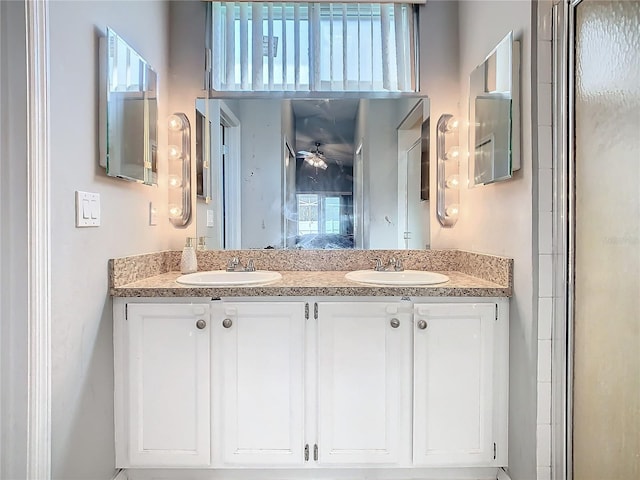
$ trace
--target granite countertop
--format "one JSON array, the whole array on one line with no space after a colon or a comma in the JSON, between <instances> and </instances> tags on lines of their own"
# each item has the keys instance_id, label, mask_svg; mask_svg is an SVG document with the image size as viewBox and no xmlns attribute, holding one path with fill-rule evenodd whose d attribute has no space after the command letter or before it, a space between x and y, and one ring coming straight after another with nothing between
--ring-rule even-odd
<instances>
[{"instance_id":1,"label":"granite countertop","mask_svg":"<svg viewBox=\"0 0 640 480\"><path fill-rule=\"evenodd\" d=\"M111 288L111 294L115 297L228 297L263 296L397 296L470 297L511 297L511 288L506 286L456 271L437 271L450 277L449 282L428 286L400 286L366 285L344 279L347 271L280 271L283 279L266 285L250 286L198 287L179 284L175 280L182 274L172 271Z\"/></svg>"}]
</instances>

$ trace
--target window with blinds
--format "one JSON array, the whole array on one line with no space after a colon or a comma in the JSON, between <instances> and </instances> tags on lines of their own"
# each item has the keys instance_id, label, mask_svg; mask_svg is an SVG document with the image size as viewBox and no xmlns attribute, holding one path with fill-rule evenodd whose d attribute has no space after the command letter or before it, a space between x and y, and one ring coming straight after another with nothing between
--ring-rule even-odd
<instances>
[{"instance_id":1,"label":"window with blinds","mask_svg":"<svg viewBox=\"0 0 640 480\"><path fill-rule=\"evenodd\" d=\"M213 2L210 5L210 21L209 44L212 58L211 85L214 90L233 91L365 91L410 92L416 91L416 60L417 56L414 27L414 4L333 3Z\"/></svg>"}]
</instances>

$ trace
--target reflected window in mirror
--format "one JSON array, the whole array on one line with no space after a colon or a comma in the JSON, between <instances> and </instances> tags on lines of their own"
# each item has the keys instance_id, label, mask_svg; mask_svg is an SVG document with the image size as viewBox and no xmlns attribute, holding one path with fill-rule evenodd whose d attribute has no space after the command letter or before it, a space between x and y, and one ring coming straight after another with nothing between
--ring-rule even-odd
<instances>
[{"instance_id":1,"label":"reflected window in mirror","mask_svg":"<svg viewBox=\"0 0 640 480\"><path fill-rule=\"evenodd\" d=\"M417 92L416 72L417 44L415 32L417 9L413 4L354 3L232 2L211 2L208 12L211 29L206 43L212 50L213 65L210 74L210 84L215 91L366 91Z\"/></svg>"},{"instance_id":2,"label":"reflected window in mirror","mask_svg":"<svg viewBox=\"0 0 640 480\"><path fill-rule=\"evenodd\" d=\"M152 185L157 184L157 147L158 131L157 73L149 66L148 62L111 29L107 28L106 36L100 39L100 163L106 170L107 175Z\"/></svg>"}]
</instances>

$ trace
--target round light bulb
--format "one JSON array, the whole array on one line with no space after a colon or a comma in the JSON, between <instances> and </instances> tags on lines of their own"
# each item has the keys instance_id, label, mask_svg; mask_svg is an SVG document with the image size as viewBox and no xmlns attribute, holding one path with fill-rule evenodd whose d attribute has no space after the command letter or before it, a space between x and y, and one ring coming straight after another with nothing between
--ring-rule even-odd
<instances>
[{"instance_id":1,"label":"round light bulb","mask_svg":"<svg viewBox=\"0 0 640 480\"><path fill-rule=\"evenodd\" d=\"M445 132L450 132L458 128L459 126L459 120L457 117L453 116L448 119L445 126Z\"/></svg>"},{"instance_id":2,"label":"round light bulb","mask_svg":"<svg viewBox=\"0 0 640 480\"><path fill-rule=\"evenodd\" d=\"M182 213L182 208L179 206L175 204L169 204L168 208L169 216L173 218L181 217Z\"/></svg>"},{"instance_id":3,"label":"round light bulb","mask_svg":"<svg viewBox=\"0 0 640 480\"><path fill-rule=\"evenodd\" d=\"M184 123L181 117L175 114L174 114L169 117L168 122L168 126L169 130L175 131L179 131L183 129L184 125Z\"/></svg>"},{"instance_id":4,"label":"round light bulb","mask_svg":"<svg viewBox=\"0 0 640 480\"><path fill-rule=\"evenodd\" d=\"M181 156L182 153L180 148L178 146L174 145L169 145L168 148L168 156L170 160L178 160Z\"/></svg>"},{"instance_id":5,"label":"round light bulb","mask_svg":"<svg viewBox=\"0 0 640 480\"><path fill-rule=\"evenodd\" d=\"M446 187L450 189L455 189L459 188L459 176L456 174L454 174L449 176L446 180Z\"/></svg>"},{"instance_id":6,"label":"round light bulb","mask_svg":"<svg viewBox=\"0 0 640 480\"><path fill-rule=\"evenodd\" d=\"M182 186L182 179L177 175L169 175L168 178L168 183L169 187L174 188L178 188Z\"/></svg>"},{"instance_id":7,"label":"round light bulb","mask_svg":"<svg viewBox=\"0 0 640 480\"><path fill-rule=\"evenodd\" d=\"M445 208L445 213L447 217L456 218L458 218L457 217L459 213L459 208L458 204L453 204Z\"/></svg>"},{"instance_id":8,"label":"round light bulb","mask_svg":"<svg viewBox=\"0 0 640 480\"><path fill-rule=\"evenodd\" d=\"M460 154L460 151L458 146L454 146L447 150L447 151L445 155L445 160L457 160Z\"/></svg>"}]
</instances>

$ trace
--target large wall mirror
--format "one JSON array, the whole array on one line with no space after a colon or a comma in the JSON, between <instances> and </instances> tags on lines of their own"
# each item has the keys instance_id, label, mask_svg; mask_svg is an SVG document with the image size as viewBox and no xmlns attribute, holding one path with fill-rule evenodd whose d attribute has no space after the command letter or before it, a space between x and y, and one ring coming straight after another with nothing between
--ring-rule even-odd
<instances>
[{"instance_id":1,"label":"large wall mirror","mask_svg":"<svg viewBox=\"0 0 640 480\"><path fill-rule=\"evenodd\" d=\"M207 247L213 249L340 249L347 248L370 249L427 248L429 243L429 207L421 183L421 169L429 170L423 150L423 126L429 115L429 99L414 97L392 98L335 98L313 99L250 98L198 99L195 107L204 129L197 146L199 157L210 159L198 163L203 179L197 203L197 236L205 238Z\"/></svg>"},{"instance_id":2,"label":"large wall mirror","mask_svg":"<svg viewBox=\"0 0 640 480\"><path fill-rule=\"evenodd\" d=\"M158 116L157 93L157 75L148 62L111 29L107 27L107 34L100 41L100 163L106 170L107 175L152 185L157 183L157 128Z\"/></svg>"},{"instance_id":3,"label":"large wall mirror","mask_svg":"<svg viewBox=\"0 0 640 480\"><path fill-rule=\"evenodd\" d=\"M520 169L519 134L519 55L518 42L514 42L513 35L511 31L486 58L484 62L474 69L470 76L469 117L469 186L484 185L511 178L514 171Z\"/></svg>"}]
</instances>

